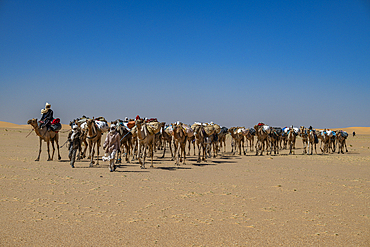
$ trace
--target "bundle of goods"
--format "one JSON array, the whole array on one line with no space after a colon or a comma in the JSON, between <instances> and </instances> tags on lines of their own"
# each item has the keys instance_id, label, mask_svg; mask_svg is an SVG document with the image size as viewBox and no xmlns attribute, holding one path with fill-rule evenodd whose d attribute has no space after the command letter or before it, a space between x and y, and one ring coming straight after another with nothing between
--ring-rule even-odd
<instances>
[{"instance_id":1,"label":"bundle of goods","mask_svg":"<svg viewBox=\"0 0 370 247\"><path fill-rule=\"evenodd\" d=\"M161 123L159 122L149 122L147 123L146 124L147 128L150 134L156 134L160 132L161 128Z\"/></svg>"},{"instance_id":2,"label":"bundle of goods","mask_svg":"<svg viewBox=\"0 0 370 247\"><path fill-rule=\"evenodd\" d=\"M107 122L105 121L99 121L95 120L95 122L97 126L103 133L109 131L109 127Z\"/></svg>"},{"instance_id":3,"label":"bundle of goods","mask_svg":"<svg viewBox=\"0 0 370 247\"><path fill-rule=\"evenodd\" d=\"M51 126L50 126L52 130L56 132L60 130L62 127L61 122L60 124L60 120L59 118L55 118L51 123Z\"/></svg>"},{"instance_id":4,"label":"bundle of goods","mask_svg":"<svg viewBox=\"0 0 370 247\"><path fill-rule=\"evenodd\" d=\"M188 125L186 124L182 124L182 126L185 130L187 134L188 137L192 137L194 136L194 132L192 128Z\"/></svg>"}]
</instances>

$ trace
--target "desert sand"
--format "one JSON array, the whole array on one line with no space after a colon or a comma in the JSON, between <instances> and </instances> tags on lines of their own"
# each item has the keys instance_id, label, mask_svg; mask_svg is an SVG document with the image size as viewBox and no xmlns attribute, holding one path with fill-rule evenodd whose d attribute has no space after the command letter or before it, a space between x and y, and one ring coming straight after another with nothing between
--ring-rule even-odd
<instances>
[{"instance_id":1,"label":"desert sand","mask_svg":"<svg viewBox=\"0 0 370 247\"><path fill-rule=\"evenodd\" d=\"M347 142L349 153L320 155L302 155L302 142L298 136L295 155L288 155L288 150L282 150L280 155L256 156L248 149L247 156L231 155L230 141L223 155L198 164L192 150L186 165L176 166L167 153L165 159L160 159L161 150L155 154L155 168L140 169L137 162L120 164L116 172L109 173L108 162L100 161L100 165L89 168L89 160L76 161L74 170L70 167L67 148L61 148L62 161L47 161L46 143L44 143L40 161L36 162L39 141L34 132L28 137L31 127L0 122L0 246L203 246L370 246L370 128L361 127L344 129L350 133ZM60 146L68 139L65 125L60 134ZM352 137L353 129L358 135Z\"/></svg>"}]
</instances>

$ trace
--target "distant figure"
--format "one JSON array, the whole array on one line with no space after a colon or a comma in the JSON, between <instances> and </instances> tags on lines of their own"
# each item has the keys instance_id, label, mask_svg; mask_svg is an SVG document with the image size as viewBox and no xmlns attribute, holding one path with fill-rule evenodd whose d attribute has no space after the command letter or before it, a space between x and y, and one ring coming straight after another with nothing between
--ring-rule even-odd
<instances>
[{"instance_id":1,"label":"distant figure","mask_svg":"<svg viewBox=\"0 0 370 247\"><path fill-rule=\"evenodd\" d=\"M354 138L356 134L354 130L353 132L353 136Z\"/></svg>"},{"instance_id":2,"label":"distant figure","mask_svg":"<svg viewBox=\"0 0 370 247\"><path fill-rule=\"evenodd\" d=\"M103 145L103 149L106 149L106 155L102 158L104 162L105 161L109 161L110 163L109 168L112 173L116 168L115 164L114 166L115 155L120 149L120 136L116 129L116 125L112 124L110 128L110 130L106 137L105 141Z\"/></svg>"},{"instance_id":3,"label":"distant figure","mask_svg":"<svg viewBox=\"0 0 370 247\"><path fill-rule=\"evenodd\" d=\"M49 130L49 128L53 119L53 111L51 110L51 106L48 102L47 104L46 102L45 109L41 109L41 112L42 116L40 120L41 124L40 128L47 126Z\"/></svg>"},{"instance_id":4,"label":"distant figure","mask_svg":"<svg viewBox=\"0 0 370 247\"><path fill-rule=\"evenodd\" d=\"M73 169L74 167L75 159L77 151L78 150L80 154L81 152L81 136L82 134L80 130L76 124L74 124L72 128L72 131L69 133L68 138L69 144L68 144L70 164Z\"/></svg>"}]
</instances>

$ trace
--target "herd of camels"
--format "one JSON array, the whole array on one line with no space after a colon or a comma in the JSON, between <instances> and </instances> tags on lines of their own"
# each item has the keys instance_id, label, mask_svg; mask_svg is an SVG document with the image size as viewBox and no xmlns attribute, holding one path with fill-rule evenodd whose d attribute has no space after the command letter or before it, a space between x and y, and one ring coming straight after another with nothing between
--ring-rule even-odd
<instances>
[{"instance_id":1,"label":"herd of camels","mask_svg":"<svg viewBox=\"0 0 370 247\"><path fill-rule=\"evenodd\" d=\"M226 135L232 136L231 142L232 154L246 155L245 142L249 143L250 151L262 156L265 151L267 155L277 155L281 149L289 149L289 154L294 153L296 139L298 135L303 141L303 154L317 154L316 145L320 142L320 149L323 154L332 153L336 151L343 154L343 147L348 153L346 142L348 135L345 131L316 130L302 126L300 128L288 127L283 128L270 126L260 123L251 128L237 127L225 128L213 123L195 123L191 126L178 122L168 125L164 122L150 121L139 118L130 122L119 120L110 123L117 125L116 129L120 133L121 149L117 154L116 163L120 163L122 154L125 154L126 163L137 159L141 168L145 168L145 159L148 154L151 158L151 167L153 167L154 151L163 150L162 159L165 155L167 146L169 147L172 160L174 160L176 165L186 164L186 156L190 154L192 144L195 156L196 154L195 145L198 149L197 162L207 161L207 157L214 157L226 151ZM99 165L99 152L104 131L98 126L97 121L104 121L108 127L107 121L103 118L88 118L84 117L70 122L71 127L76 124L81 134L81 140L84 145L84 150L79 148L78 160L86 157L87 149L89 149L90 168L95 164L94 157L96 157L96 165ZM55 151L54 142L57 148L58 160L62 159L59 152L59 133L48 129L46 127L40 128L37 119L32 119L26 122L32 126L40 141L38 156L36 162L40 160L42 141L47 142L48 160L53 160ZM49 142L52 146L52 154L50 155ZM186 146L189 147L186 153Z\"/></svg>"}]
</instances>

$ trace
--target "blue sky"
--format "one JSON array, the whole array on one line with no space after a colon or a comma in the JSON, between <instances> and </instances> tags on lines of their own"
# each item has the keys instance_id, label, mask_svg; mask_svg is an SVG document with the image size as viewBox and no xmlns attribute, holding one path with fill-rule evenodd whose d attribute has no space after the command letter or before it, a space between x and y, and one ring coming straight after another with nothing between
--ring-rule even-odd
<instances>
[{"instance_id":1,"label":"blue sky","mask_svg":"<svg viewBox=\"0 0 370 247\"><path fill-rule=\"evenodd\" d=\"M261 121L273 126L302 125L318 128L331 127L370 126L370 2L356 0L346 1L10 1L0 1L0 121L24 124L31 118L40 118L40 110L47 102L51 103L54 114L64 123L81 116L103 116L110 121L127 116L157 117L160 121L173 122L179 120L190 124L196 121L208 122L212 121L224 126L243 126L250 127Z\"/></svg>"}]
</instances>

